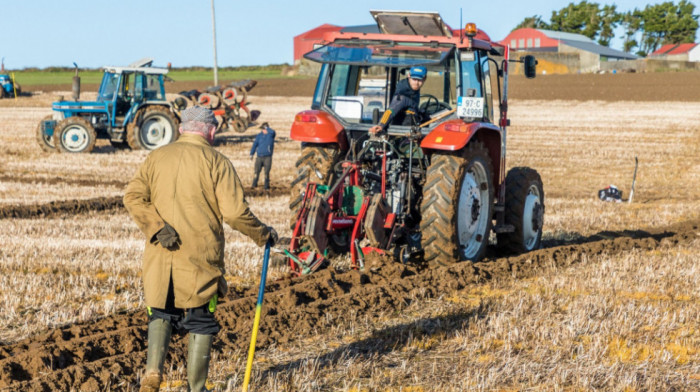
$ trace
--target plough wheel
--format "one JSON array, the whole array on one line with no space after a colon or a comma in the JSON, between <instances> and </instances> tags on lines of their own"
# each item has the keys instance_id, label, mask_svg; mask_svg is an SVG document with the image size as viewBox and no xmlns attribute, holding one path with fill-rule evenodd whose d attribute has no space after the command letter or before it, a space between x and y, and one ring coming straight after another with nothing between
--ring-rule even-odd
<instances>
[{"instance_id":1,"label":"plough wheel","mask_svg":"<svg viewBox=\"0 0 700 392\"><path fill-rule=\"evenodd\" d=\"M296 177L291 184L291 191L289 207L290 209L290 227L293 229L296 222L296 216L301 206L307 183L311 181L315 182L319 184L329 185L332 177L333 167L337 162L339 158L339 149L334 145L306 144L302 146L301 156L296 163Z\"/></svg>"},{"instance_id":2,"label":"plough wheel","mask_svg":"<svg viewBox=\"0 0 700 392\"><path fill-rule=\"evenodd\" d=\"M494 188L492 181L492 165L487 151L483 144L475 141L469 144L464 150L454 153L433 153L427 172L421 209L421 218L422 245L424 252L424 258L430 265L446 265L463 260L477 261L482 257L488 244L491 229Z\"/></svg>"},{"instance_id":3,"label":"plough wheel","mask_svg":"<svg viewBox=\"0 0 700 392\"><path fill-rule=\"evenodd\" d=\"M240 118L238 118L234 120L236 133L237 132L242 133L246 132L248 125L246 121L239 117Z\"/></svg>"},{"instance_id":4,"label":"plough wheel","mask_svg":"<svg viewBox=\"0 0 700 392\"><path fill-rule=\"evenodd\" d=\"M240 95L240 94L236 88L230 87L226 87L222 92L222 98L225 104L228 105L233 105L239 101L238 99Z\"/></svg>"},{"instance_id":5,"label":"plough wheel","mask_svg":"<svg viewBox=\"0 0 700 392\"><path fill-rule=\"evenodd\" d=\"M218 96L214 94L206 93L201 93L198 99L198 104L201 106L211 109L216 109L220 104L220 100Z\"/></svg>"}]
</instances>

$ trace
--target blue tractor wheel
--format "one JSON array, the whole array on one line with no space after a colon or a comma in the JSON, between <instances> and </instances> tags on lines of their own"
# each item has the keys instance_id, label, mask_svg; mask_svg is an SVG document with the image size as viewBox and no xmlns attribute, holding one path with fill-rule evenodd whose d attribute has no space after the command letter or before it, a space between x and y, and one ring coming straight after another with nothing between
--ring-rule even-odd
<instances>
[{"instance_id":1,"label":"blue tractor wheel","mask_svg":"<svg viewBox=\"0 0 700 392\"><path fill-rule=\"evenodd\" d=\"M86 120L80 117L74 116L65 119L58 123L54 131L53 140L58 152L63 153L88 153L92 151L95 145L97 136L94 127Z\"/></svg>"},{"instance_id":2,"label":"blue tractor wheel","mask_svg":"<svg viewBox=\"0 0 700 392\"><path fill-rule=\"evenodd\" d=\"M161 106L149 106L142 111L135 122L130 123L127 127L127 141L129 146L134 150L152 150L175 141L179 135L179 122L168 108Z\"/></svg>"},{"instance_id":3,"label":"blue tractor wheel","mask_svg":"<svg viewBox=\"0 0 700 392\"><path fill-rule=\"evenodd\" d=\"M44 152L56 152L55 143L54 145L53 136L57 123L56 121L53 121L53 115L47 115L40 121L37 127L36 132L36 138L37 142Z\"/></svg>"}]
</instances>

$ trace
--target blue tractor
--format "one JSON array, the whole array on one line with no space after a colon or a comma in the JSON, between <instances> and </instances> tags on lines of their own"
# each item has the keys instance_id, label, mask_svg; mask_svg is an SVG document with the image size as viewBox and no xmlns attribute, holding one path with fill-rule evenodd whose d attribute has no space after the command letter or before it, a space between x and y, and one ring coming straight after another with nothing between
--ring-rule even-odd
<instances>
[{"instance_id":1,"label":"blue tractor","mask_svg":"<svg viewBox=\"0 0 700 392\"><path fill-rule=\"evenodd\" d=\"M18 83L14 82L10 75L4 74L0 74L0 99L4 98L8 98L15 97L20 95L21 91L20 85Z\"/></svg>"},{"instance_id":2,"label":"blue tractor","mask_svg":"<svg viewBox=\"0 0 700 392\"><path fill-rule=\"evenodd\" d=\"M76 101L66 101L60 100L52 104L53 114L42 119L37 128L37 140L42 149L49 152L74 153L87 153L93 150L97 138L108 139L115 148L129 148L135 150L152 150L175 141L178 137L179 114L166 99L164 84L169 69L152 67L152 59L145 59L125 67L104 67L104 75L95 101L79 101L79 78L75 76L73 86L73 96Z\"/></svg>"}]
</instances>

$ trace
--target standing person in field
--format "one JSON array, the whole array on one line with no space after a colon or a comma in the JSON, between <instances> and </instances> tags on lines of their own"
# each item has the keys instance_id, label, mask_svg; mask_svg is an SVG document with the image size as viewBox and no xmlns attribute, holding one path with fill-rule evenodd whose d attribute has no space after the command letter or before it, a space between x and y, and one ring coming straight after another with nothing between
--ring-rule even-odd
<instances>
[{"instance_id":1,"label":"standing person in field","mask_svg":"<svg viewBox=\"0 0 700 392\"><path fill-rule=\"evenodd\" d=\"M190 391L206 391L205 387L213 338L221 329L214 315L218 298L225 295L228 289L224 276L224 234L222 221L254 240L258 246L277 241L277 234L273 228L261 223L249 209L240 180L230 160L211 147L218 122L210 110L194 106L183 111L179 140L151 152L127 186L124 198L125 207L146 237L142 274L148 315L148 347L146 371L141 383L141 391L158 391L161 382L163 367L173 328L189 333L187 375Z\"/></svg>"},{"instance_id":2,"label":"standing person in field","mask_svg":"<svg viewBox=\"0 0 700 392\"><path fill-rule=\"evenodd\" d=\"M254 167L254 176L252 186L253 188L257 187L258 179L261 171L264 166L265 170L264 189L268 191L270 187L269 174L271 169L272 157L274 150L274 144L276 133L274 129L270 128L268 123L264 122L260 127L261 131L256 137L250 152L251 161L256 153L257 155Z\"/></svg>"}]
</instances>

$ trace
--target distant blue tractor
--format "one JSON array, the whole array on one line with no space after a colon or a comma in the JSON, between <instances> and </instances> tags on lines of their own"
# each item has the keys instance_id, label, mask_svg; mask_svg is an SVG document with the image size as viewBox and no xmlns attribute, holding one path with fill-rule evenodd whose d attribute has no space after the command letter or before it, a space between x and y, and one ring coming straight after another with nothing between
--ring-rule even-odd
<instances>
[{"instance_id":1,"label":"distant blue tractor","mask_svg":"<svg viewBox=\"0 0 700 392\"><path fill-rule=\"evenodd\" d=\"M168 69L151 67L152 59L146 59L125 67L104 67L104 73L96 101L78 101L79 93L79 78L74 78L73 94L75 101L59 101L52 104L53 114L42 119L37 128L37 140L42 149L50 152L57 151L63 153L86 153L92 151L98 138L108 139L115 148L130 148L134 150L152 150L175 141L178 137L179 114L166 99L164 85Z\"/></svg>"},{"instance_id":2,"label":"distant blue tractor","mask_svg":"<svg viewBox=\"0 0 700 392\"><path fill-rule=\"evenodd\" d=\"M15 83L9 75L5 74L0 74L0 99L4 98L11 97L19 96L21 92L21 89L18 83Z\"/></svg>"}]
</instances>

